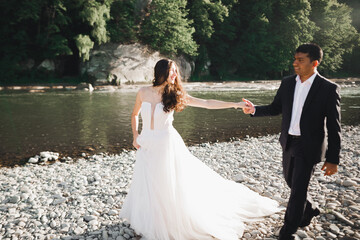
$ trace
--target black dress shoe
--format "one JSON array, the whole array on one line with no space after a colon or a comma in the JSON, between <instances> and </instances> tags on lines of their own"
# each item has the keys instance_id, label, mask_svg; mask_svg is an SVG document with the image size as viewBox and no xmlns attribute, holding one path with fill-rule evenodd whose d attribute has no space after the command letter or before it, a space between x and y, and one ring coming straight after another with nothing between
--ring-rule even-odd
<instances>
[{"instance_id":1,"label":"black dress shoe","mask_svg":"<svg viewBox=\"0 0 360 240\"><path fill-rule=\"evenodd\" d=\"M313 217L318 216L320 214L320 210L316 208L312 213L305 216L303 218L299 226L300 227L304 227L309 225Z\"/></svg>"},{"instance_id":2,"label":"black dress shoe","mask_svg":"<svg viewBox=\"0 0 360 240\"><path fill-rule=\"evenodd\" d=\"M279 240L293 240L296 238L291 234L280 234L279 236Z\"/></svg>"},{"instance_id":3,"label":"black dress shoe","mask_svg":"<svg viewBox=\"0 0 360 240\"><path fill-rule=\"evenodd\" d=\"M292 233L291 233L287 231L285 226L283 226L280 231L279 236L279 240L294 240L295 238Z\"/></svg>"}]
</instances>

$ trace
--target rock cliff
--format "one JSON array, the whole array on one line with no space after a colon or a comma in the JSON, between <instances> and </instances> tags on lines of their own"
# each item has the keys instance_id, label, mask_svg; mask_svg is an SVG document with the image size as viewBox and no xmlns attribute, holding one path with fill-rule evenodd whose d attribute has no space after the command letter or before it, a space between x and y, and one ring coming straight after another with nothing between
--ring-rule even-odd
<instances>
[{"instance_id":1,"label":"rock cliff","mask_svg":"<svg viewBox=\"0 0 360 240\"><path fill-rule=\"evenodd\" d=\"M153 78L153 70L157 61L163 58L167 58L166 56L162 55L158 52L149 50L147 47L137 43L128 45L122 45L111 43L101 45L101 46L91 51L90 56L90 60L81 65L81 73L87 73L91 82L96 85L100 83L110 83L118 85L123 84L146 82L151 82ZM194 68L194 63L189 62L183 57L171 58L178 64L182 78L185 80L189 79Z\"/></svg>"}]
</instances>

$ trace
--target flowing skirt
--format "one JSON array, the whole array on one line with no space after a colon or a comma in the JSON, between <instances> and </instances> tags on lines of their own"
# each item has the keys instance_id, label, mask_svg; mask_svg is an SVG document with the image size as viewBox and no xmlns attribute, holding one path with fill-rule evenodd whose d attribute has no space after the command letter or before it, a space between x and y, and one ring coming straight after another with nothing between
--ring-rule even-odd
<instances>
[{"instance_id":1,"label":"flowing skirt","mask_svg":"<svg viewBox=\"0 0 360 240\"><path fill-rule=\"evenodd\" d=\"M130 189L121 210L120 217L126 219L137 233L150 240L182 240L191 239L204 240L208 239L235 240L242 236L244 231L244 221L249 221L278 212L278 202L262 196L243 185L223 178L190 153L177 131L173 127L163 130L143 130L137 141L141 146L136 155L136 161Z\"/></svg>"}]
</instances>

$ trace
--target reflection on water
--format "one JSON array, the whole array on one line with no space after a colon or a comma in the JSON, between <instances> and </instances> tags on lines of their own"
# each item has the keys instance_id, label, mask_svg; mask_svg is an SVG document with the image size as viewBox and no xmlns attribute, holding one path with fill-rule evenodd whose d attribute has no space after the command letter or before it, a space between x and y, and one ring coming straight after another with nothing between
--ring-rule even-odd
<instances>
[{"instance_id":1,"label":"reflection on water","mask_svg":"<svg viewBox=\"0 0 360 240\"><path fill-rule=\"evenodd\" d=\"M45 150L61 152L66 154L75 155L85 151L90 152L99 152L103 151L118 152L122 149L131 147L132 137L131 132L130 117L135 97L135 91L119 91L111 92L89 92L62 91L38 93L0 92L0 161L5 158L26 158ZM280 132L280 117L251 118L243 114L241 110L228 109L222 110L211 110L189 107L180 113L175 113L174 125L184 139L187 144L220 141L227 141L232 138L242 138L246 136L257 136L276 133ZM219 99L229 101L241 101L242 97L248 98L256 104L266 104L271 102L276 90L227 90L221 91L188 91L192 96L209 99ZM346 125L358 125L360 120L360 87L342 88L342 123Z\"/></svg>"}]
</instances>

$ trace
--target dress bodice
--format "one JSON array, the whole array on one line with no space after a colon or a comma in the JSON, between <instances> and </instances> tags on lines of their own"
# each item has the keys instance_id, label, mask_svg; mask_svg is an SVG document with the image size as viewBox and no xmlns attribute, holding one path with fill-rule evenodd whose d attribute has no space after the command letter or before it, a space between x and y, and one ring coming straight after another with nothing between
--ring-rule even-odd
<instances>
[{"instance_id":1,"label":"dress bodice","mask_svg":"<svg viewBox=\"0 0 360 240\"><path fill-rule=\"evenodd\" d=\"M141 110L142 126L142 130L159 130L166 129L172 126L173 118L173 112L175 111L164 112L163 107L164 107L162 103L153 104L149 102L142 102ZM153 117L153 123L154 129L151 128L152 115Z\"/></svg>"}]
</instances>

